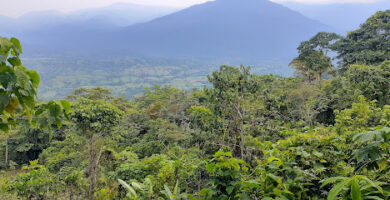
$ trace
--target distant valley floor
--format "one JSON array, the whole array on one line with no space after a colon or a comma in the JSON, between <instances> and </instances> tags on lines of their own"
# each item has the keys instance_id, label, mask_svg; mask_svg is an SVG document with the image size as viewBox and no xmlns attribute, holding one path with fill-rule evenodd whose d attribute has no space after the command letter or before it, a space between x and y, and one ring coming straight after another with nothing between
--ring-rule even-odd
<instances>
[{"instance_id":1,"label":"distant valley floor","mask_svg":"<svg viewBox=\"0 0 390 200\"><path fill-rule=\"evenodd\" d=\"M145 88L149 88L155 85L169 85L181 89L190 90L196 88L202 88L208 84L207 76L221 65L232 65L236 66L243 64L247 66L251 66L253 71L257 73L266 74L270 73L284 76L288 76L292 75L292 69L289 68L286 61L260 61L247 63L237 62L210 61L210 60L183 58L180 59L128 57L107 58L95 57L87 57L53 56L47 57L41 56L22 58L25 65L37 71L41 77L41 82L38 93L41 100L60 99L65 97L71 93L75 89L82 87L102 86L111 89L116 96L124 96L131 99L134 95L141 94Z\"/></svg>"}]
</instances>

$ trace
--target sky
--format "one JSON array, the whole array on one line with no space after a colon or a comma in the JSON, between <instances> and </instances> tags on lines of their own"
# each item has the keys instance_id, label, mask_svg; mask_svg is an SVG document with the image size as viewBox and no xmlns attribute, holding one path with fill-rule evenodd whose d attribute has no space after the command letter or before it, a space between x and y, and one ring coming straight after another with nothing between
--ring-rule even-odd
<instances>
[{"instance_id":1,"label":"sky","mask_svg":"<svg viewBox=\"0 0 390 200\"><path fill-rule=\"evenodd\" d=\"M38 11L51 10L55 10L66 13L69 12L83 9L103 7L108 6L115 3L131 3L147 5L167 6L172 7L187 7L192 5L202 3L210 0L0 0L0 15L10 16L13 17L17 17L29 12ZM340 3L345 2L349 3L353 2L366 3L380 1L382 0L272 0L272 1L277 2L281 2L292 1L304 3ZM390 1L388 0L383 0L382 1Z\"/></svg>"}]
</instances>

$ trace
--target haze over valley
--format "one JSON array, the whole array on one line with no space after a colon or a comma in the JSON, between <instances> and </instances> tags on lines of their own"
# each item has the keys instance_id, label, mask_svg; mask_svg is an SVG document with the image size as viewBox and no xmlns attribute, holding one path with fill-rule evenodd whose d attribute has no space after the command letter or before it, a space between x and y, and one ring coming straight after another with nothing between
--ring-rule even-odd
<instances>
[{"instance_id":1,"label":"haze over valley","mask_svg":"<svg viewBox=\"0 0 390 200\"><path fill-rule=\"evenodd\" d=\"M76 88L100 85L113 89L115 94L130 97L140 93L144 87L150 87L156 84L169 84L184 89L201 88L208 82L204 77L221 64L249 65L258 73L273 73L291 77L293 70L287 65L297 54L296 48L300 42L306 40L316 33L322 31L343 33L356 27L379 8L389 8L389 1L381 1L367 4L355 3L320 5L287 2L277 3L265 0L217 0L199 4L184 8L117 3L107 7L80 10L67 13L55 11L38 11L25 14L19 17L0 16L1 35L19 37L24 47L24 59L26 63L41 74L45 86L41 87L39 91L41 99L49 99L63 97ZM159 73L154 69L160 69L165 73ZM192 73L187 73L190 68Z\"/></svg>"}]
</instances>

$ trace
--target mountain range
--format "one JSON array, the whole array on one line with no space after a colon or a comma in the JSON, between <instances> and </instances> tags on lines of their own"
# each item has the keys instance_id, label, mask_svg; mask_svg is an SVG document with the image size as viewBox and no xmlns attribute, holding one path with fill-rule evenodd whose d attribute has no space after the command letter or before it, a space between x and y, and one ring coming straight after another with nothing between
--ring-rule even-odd
<instances>
[{"instance_id":1,"label":"mountain range","mask_svg":"<svg viewBox=\"0 0 390 200\"><path fill-rule=\"evenodd\" d=\"M104 54L120 55L131 55L136 54L175 57L190 57L220 59L233 59L242 61L267 59L269 60L280 59L290 60L295 54L295 50L299 43L319 31L331 31L332 28L318 21L312 20L295 11L289 9L281 5L265 0L217 0L194 6L148 21L147 17L153 18L152 14L139 18L138 22L147 21L142 23L131 24L125 27L113 23L114 18L100 17L95 13L112 13L107 11L94 11L74 13L65 17L57 13L50 14L66 21L53 25L49 24L54 21L55 17L49 20L40 20L41 28L24 30L15 34L26 44L27 53L37 52L48 53L57 53L73 51L88 52L96 52ZM43 13L40 17L46 19L48 13ZM27 21L24 16L19 20ZM169 9L165 12L173 11ZM29 20L34 20L31 16Z\"/></svg>"},{"instance_id":2,"label":"mountain range","mask_svg":"<svg viewBox=\"0 0 390 200\"><path fill-rule=\"evenodd\" d=\"M224 60L234 59L244 62L251 60L290 60L296 53L296 48L300 42L307 39L319 31L332 31L340 33L357 28L365 19L378 10L390 8L390 1L385 1L369 4L333 4L325 5L294 3L285 3L279 4L264 0L215 0L180 10L176 8L147 6L119 3L103 8L82 10L66 14L55 11L48 11L28 13L18 18L0 16L0 35L9 36L15 36L21 39L28 55L35 54L47 54L51 53L62 54L66 52L89 53L100 53L104 55L152 55L174 57L195 57L205 59L210 58Z\"/></svg>"},{"instance_id":3,"label":"mountain range","mask_svg":"<svg viewBox=\"0 0 390 200\"><path fill-rule=\"evenodd\" d=\"M177 11L179 8L156 6L149 6L125 3L117 3L106 7L101 8L87 9L76 11L69 13L64 13L54 10L30 12L18 17L12 17L0 16L0 24L2 28L0 31L2 34L4 31L18 33L28 31L39 30L43 28L49 28L68 24L81 23L91 21L98 21L101 23L119 27L124 26L128 26L137 23L145 22L158 17Z\"/></svg>"}]
</instances>

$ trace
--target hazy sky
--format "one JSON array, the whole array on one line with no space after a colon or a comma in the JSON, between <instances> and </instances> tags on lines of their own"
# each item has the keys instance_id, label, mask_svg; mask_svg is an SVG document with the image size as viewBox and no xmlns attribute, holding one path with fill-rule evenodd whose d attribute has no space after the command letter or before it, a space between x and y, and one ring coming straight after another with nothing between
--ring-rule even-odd
<instances>
[{"instance_id":1,"label":"hazy sky","mask_svg":"<svg viewBox=\"0 0 390 200\"><path fill-rule=\"evenodd\" d=\"M129 3L143 4L148 5L158 5L174 7L184 7L199 3L203 3L209 0L0 0L0 14L3 15L16 17L31 11L53 10L57 10L63 12L68 12L81 9L102 7L110 5L114 3L122 2ZM273 0L271 1L279 2L292 1L308 3L322 3L359 2L366 3L378 1L382 0Z\"/></svg>"}]
</instances>

